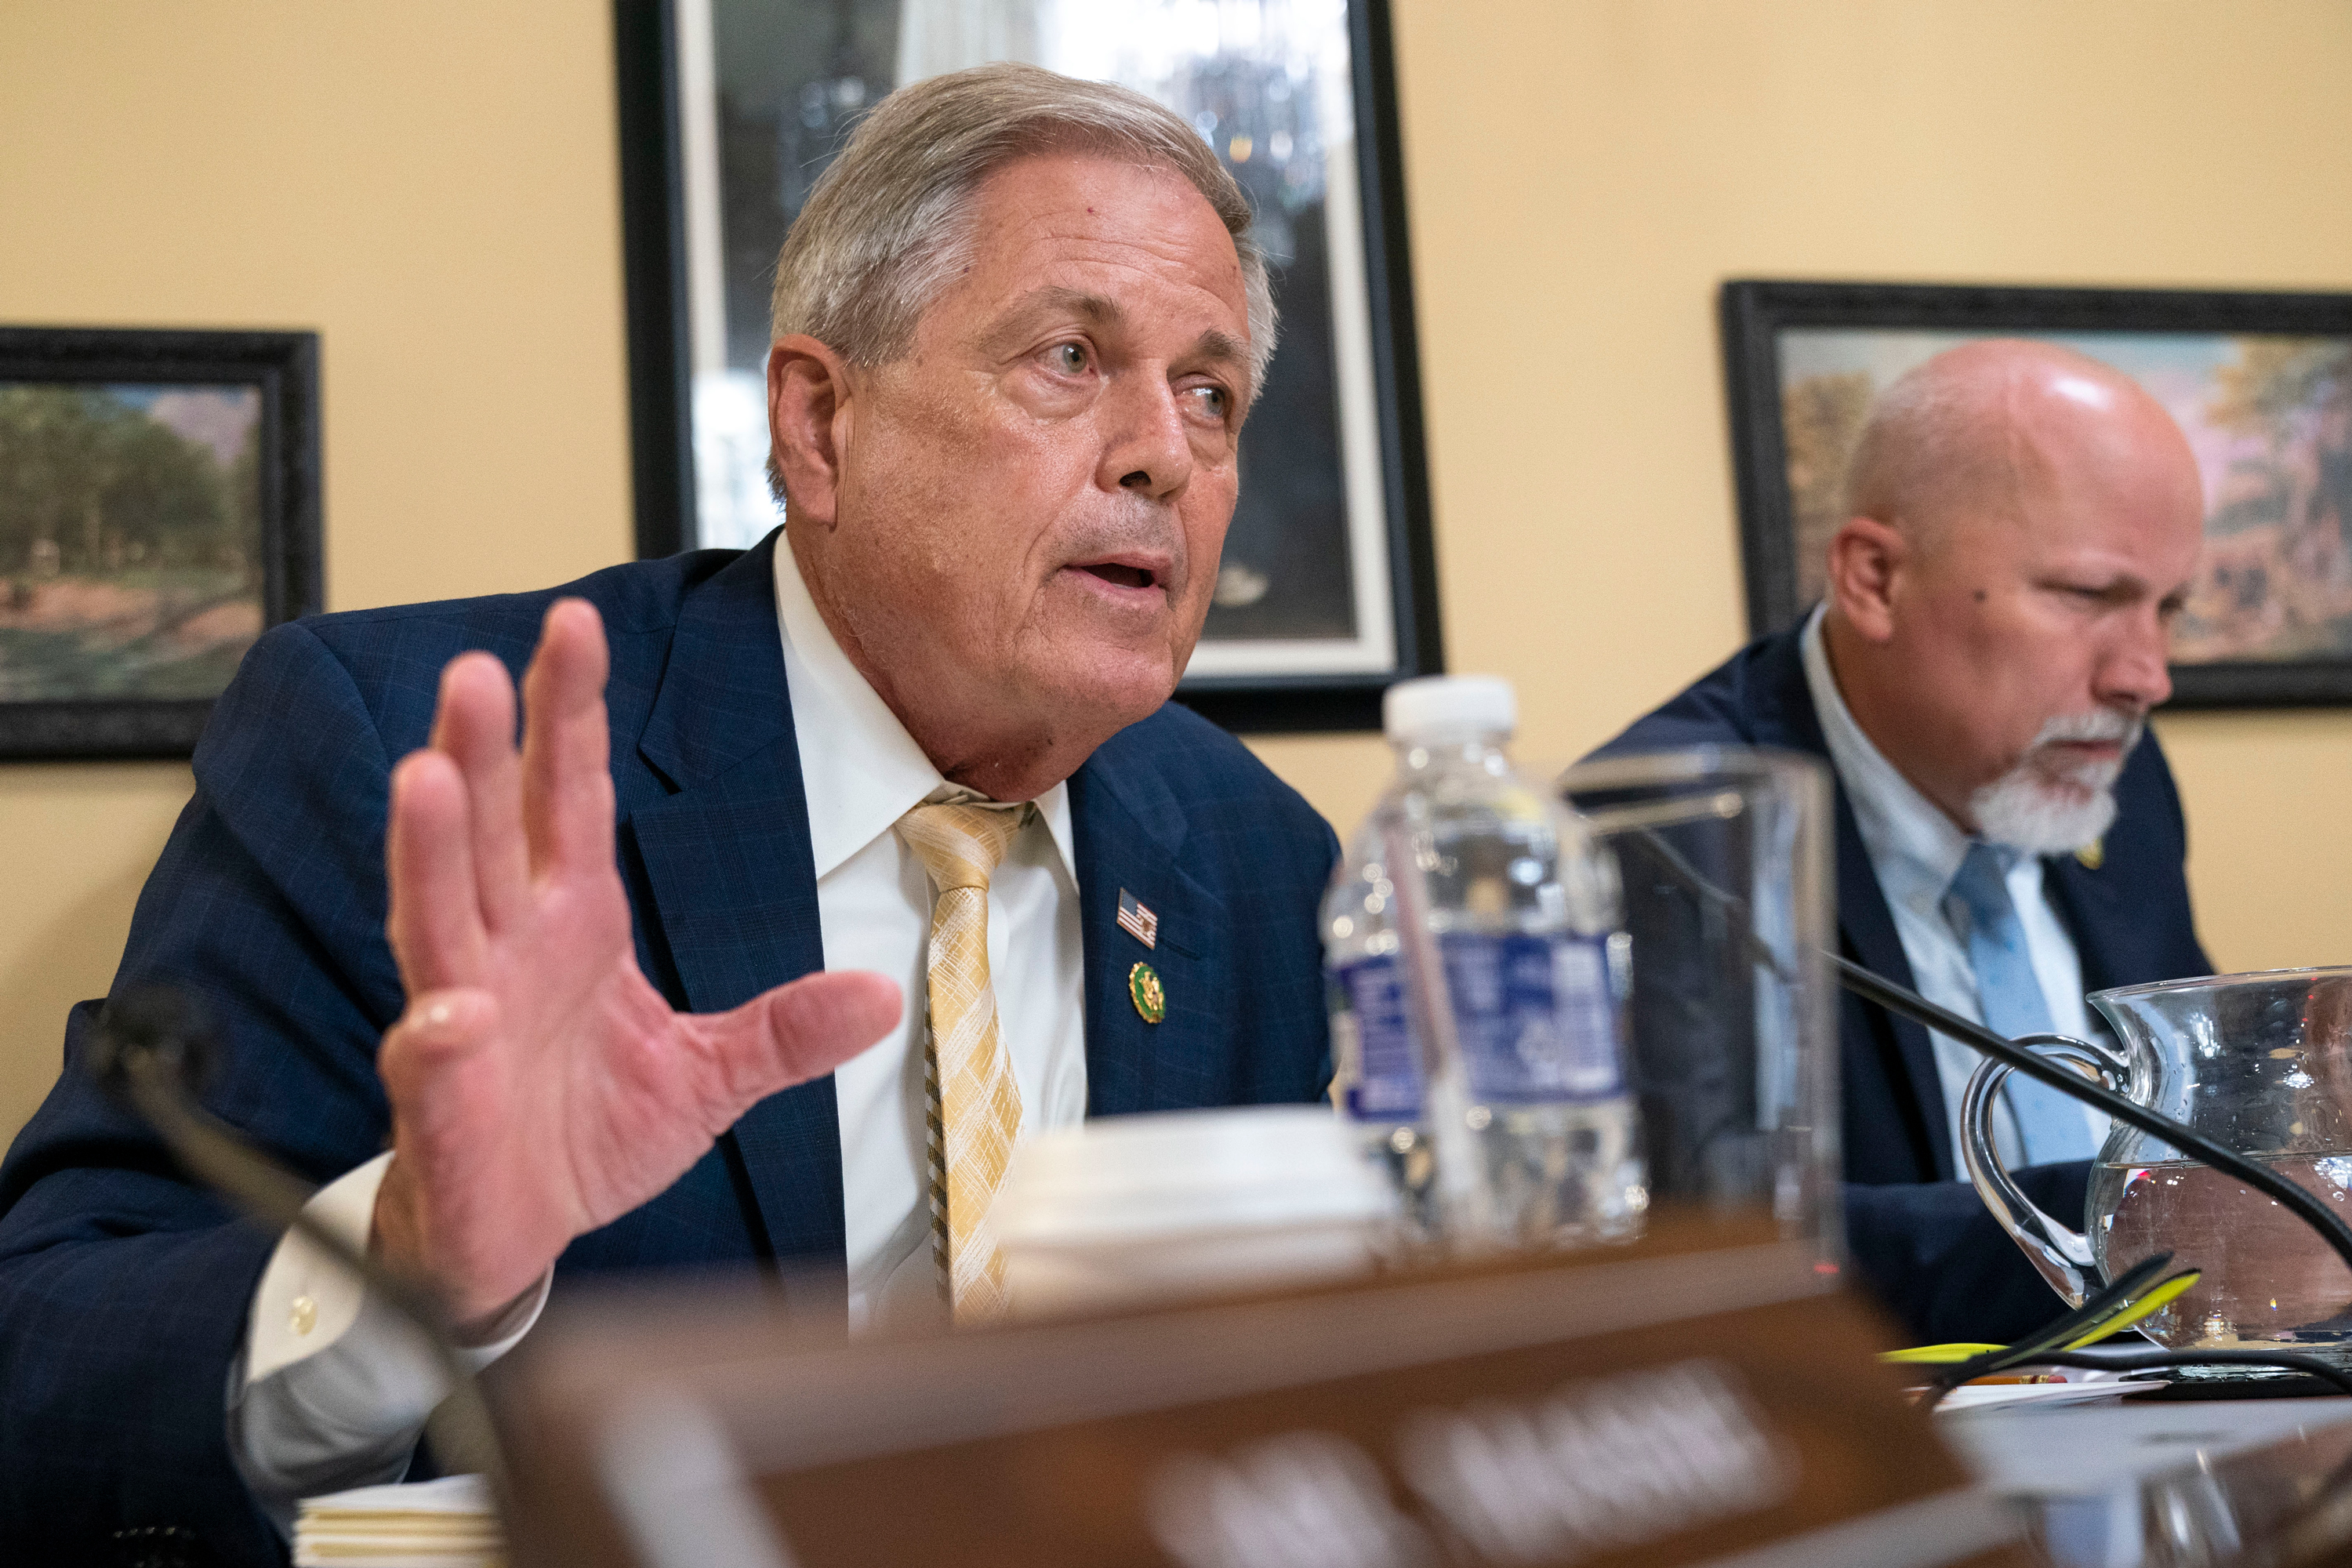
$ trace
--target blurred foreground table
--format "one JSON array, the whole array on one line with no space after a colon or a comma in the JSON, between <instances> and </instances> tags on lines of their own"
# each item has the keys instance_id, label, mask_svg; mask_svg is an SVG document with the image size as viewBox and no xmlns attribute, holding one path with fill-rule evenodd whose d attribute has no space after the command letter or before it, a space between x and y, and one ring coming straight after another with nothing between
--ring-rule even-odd
<instances>
[{"instance_id":1,"label":"blurred foreground table","mask_svg":"<svg viewBox=\"0 0 2352 1568\"><path fill-rule=\"evenodd\" d=\"M1892 1343L1886 1323L1842 1286L1839 1265L1769 1219L1666 1215L1625 1247L1392 1273L1273 1294L1213 1298L954 1333L843 1340L770 1298L707 1290L572 1304L551 1315L492 1380L513 1462L512 1545L518 1568L2024 1568L2019 1510L1974 1480L1874 1354Z\"/></svg>"},{"instance_id":2,"label":"blurred foreground table","mask_svg":"<svg viewBox=\"0 0 2352 1568\"><path fill-rule=\"evenodd\" d=\"M2352 1399L2301 1399L1995 1408L1928 1415L1902 1396L1903 1373L1876 1361L1891 1332L1811 1245L1755 1226L1668 1217L1637 1245L1486 1268L1407 1272L1279 1295L1222 1299L954 1334L853 1341L791 1310L794 1294L699 1289L566 1307L497 1371L494 1392L514 1466L510 1543L518 1568L1995 1568L2352 1563Z\"/></svg>"},{"instance_id":3,"label":"blurred foreground table","mask_svg":"<svg viewBox=\"0 0 2352 1568\"><path fill-rule=\"evenodd\" d=\"M2033 1546L2053 1568L2287 1568L2305 1563L2352 1563L2352 1398L2305 1398L2181 1402L2134 1402L2053 1407L2016 1406L1940 1415L1937 1427L1990 1491L2011 1500L2026 1518Z\"/></svg>"}]
</instances>

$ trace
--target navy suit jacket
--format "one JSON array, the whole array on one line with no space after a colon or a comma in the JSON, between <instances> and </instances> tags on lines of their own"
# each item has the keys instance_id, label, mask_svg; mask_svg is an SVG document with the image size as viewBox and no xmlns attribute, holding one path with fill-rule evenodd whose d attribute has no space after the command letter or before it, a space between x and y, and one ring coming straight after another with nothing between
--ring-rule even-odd
<instances>
[{"instance_id":1,"label":"navy suit jacket","mask_svg":"<svg viewBox=\"0 0 2352 1568\"><path fill-rule=\"evenodd\" d=\"M2011 1341L2064 1310L1961 1177L1931 1043L1924 1027L1841 992L1840 1035L1843 1152L1849 1240L1854 1262L1919 1342ZM2194 931L2185 876L2185 824L2173 781L2152 732L2130 753L2116 787L2118 813L2095 870L2071 855L2044 859L2045 885L2078 950L2085 992L2211 972ZM1799 630L1759 639L1601 749L1601 756L1710 744L1768 746L1830 757L1802 667ZM1847 958L1908 987L1914 980L1842 780L1835 792L1837 912L1842 950ZM2020 1184L2045 1209L2072 1225L2081 1224L2088 1164L2081 1162L2020 1171Z\"/></svg>"},{"instance_id":2,"label":"navy suit jacket","mask_svg":"<svg viewBox=\"0 0 2352 1568\"><path fill-rule=\"evenodd\" d=\"M440 668L461 650L487 647L520 672L557 593L587 597L602 612L613 656L608 697L621 861L642 970L680 1009L724 1010L824 964L804 797L775 616L772 537L751 552L708 552L610 569L558 591L321 616L271 630L247 655L194 758L196 788L140 900L116 987L164 979L200 991L224 1029L226 1060L204 1095L209 1107L309 1177L326 1181L379 1152L390 1127L373 1054L404 1000L386 939L383 835L390 765L426 740ZM224 1435L226 1383L271 1238L180 1178L153 1139L90 1088L82 1065L97 1004L84 1003L69 1020L62 1079L0 1165L0 1536L42 1561L101 1561L115 1531L173 1527L193 1531L224 1561L280 1561L284 1549L235 1474ZM1108 741L1069 781L1082 923L1090 1115L1317 1098L1329 1077L1314 911L1338 852L1328 826L1229 736L1173 705ZM834 1084L828 1076L755 1106L669 1192L567 1249L559 1274L842 1259L843 1190ZM1129 1000L1128 970L1147 958L1164 981L1165 1020L1148 1025ZM1152 952L1114 923L1122 887L1160 915Z\"/></svg>"}]
</instances>

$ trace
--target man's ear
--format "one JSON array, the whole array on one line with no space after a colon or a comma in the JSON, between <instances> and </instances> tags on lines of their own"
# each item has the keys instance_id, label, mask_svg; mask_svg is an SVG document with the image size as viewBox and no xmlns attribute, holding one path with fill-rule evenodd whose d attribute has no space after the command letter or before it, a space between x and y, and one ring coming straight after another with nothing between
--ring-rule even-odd
<instances>
[{"instance_id":1,"label":"man's ear","mask_svg":"<svg viewBox=\"0 0 2352 1568\"><path fill-rule=\"evenodd\" d=\"M837 353L811 336L796 334L774 342L767 361L767 390L772 459L788 500L788 515L794 521L830 527L835 520L850 428L851 388L846 363Z\"/></svg>"},{"instance_id":2,"label":"man's ear","mask_svg":"<svg viewBox=\"0 0 2352 1568\"><path fill-rule=\"evenodd\" d=\"M1842 617L1867 640L1878 644L1890 640L1895 632L1894 591L1895 574L1908 562L1909 543L1899 530L1877 519L1854 515L1832 537L1827 554L1828 597Z\"/></svg>"}]
</instances>

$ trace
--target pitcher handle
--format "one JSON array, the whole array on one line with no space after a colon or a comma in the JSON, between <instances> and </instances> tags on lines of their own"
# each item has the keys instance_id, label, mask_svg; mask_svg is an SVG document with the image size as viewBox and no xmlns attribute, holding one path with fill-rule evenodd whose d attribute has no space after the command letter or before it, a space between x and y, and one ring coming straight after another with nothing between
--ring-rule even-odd
<instances>
[{"instance_id":1,"label":"pitcher handle","mask_svg":"<svg viewBox=\"0 0 2352 1568\"><path fill-rule=\"evenodd\" d=\"M1990 1058L1978 1066L1965 1089L1962 1114L1962 1158L1971 1182L1990 1214L2023 1250L2035 1268L2070 1307L2079 1307L2097 1282L2093 1246L2088 1237L2040 1208L2017 1185L1991 1146L1990 1114L1995 1094L2014 1068ZM2111 1090L2127 1092L2128 1065L2120 1053L2066 1035L2039 1034L2021 1037L2016 1042L2043 1055L2090 1068Z\"/></svg>"}]
</instances>

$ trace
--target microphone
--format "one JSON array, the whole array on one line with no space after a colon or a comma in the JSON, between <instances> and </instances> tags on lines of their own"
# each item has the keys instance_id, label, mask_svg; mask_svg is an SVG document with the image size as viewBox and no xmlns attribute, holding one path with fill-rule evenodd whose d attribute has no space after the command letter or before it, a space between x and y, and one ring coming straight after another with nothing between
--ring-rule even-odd
<instances>
[{"instance_id":1,"label":"microphone","mask_svg":"<svg viewBox=\"0 0 2352 1568\"><path fill-rule=\"evenodd\" d=\"M197 1093L218 1065L219 1036L200 999L177 987L142 984L110 999L102 1009L88 1051L87 1068L101 1089L133 1111L157 1134L187 1173L271 1232L299 1234L417 1330L451 1392L426 1421L436 1459L449 1470L480 1472L502 1502L507 1496L506 1468L496 1427L472 1374L457 1356L442 1304L429 1289L390 1269L320 1226L304 1210L316 1187L282 1166L202 1106Z\"/></svg>"}]
</instances>

